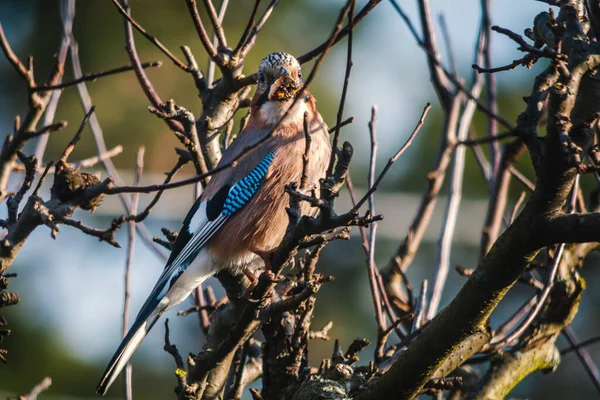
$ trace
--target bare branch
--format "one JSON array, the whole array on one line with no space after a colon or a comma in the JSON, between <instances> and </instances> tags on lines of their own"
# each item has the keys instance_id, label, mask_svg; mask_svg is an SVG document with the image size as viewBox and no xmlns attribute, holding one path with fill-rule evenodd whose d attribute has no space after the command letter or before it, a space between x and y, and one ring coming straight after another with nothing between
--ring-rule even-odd
<instances>
[{"instance_id":1,"label":"bare branch","mask_svg":"<svg viewBox=\"0 0 600 400\"><path fill-rule=\"evenodd\" d=\"M79 141L83 132L83 130L89 121L92 115L95 111L95 106L91 106L87 112L77 132L73 138L66 147L64 151L59 160L59 163L66 164L67 159L74 149L76 145Z\"/></svg>"},{"instance_id":2,"label":"bare branch","mask_svg":"<svg viewBox=\"0 0 600 400\"><path fill-rule=\"evenodd\" d=\"M492 38L491 31L490 4L491 0L481 0L482 17L481 24L483 61L485 68L490 68L492 63L491 56L492 52L491 48ZM487 101L490 112L495 115L498 114L497 94L497 90L495 77L491 74L487 74L485 78L487 95ZM490 157L491 173L490 186L494 185L495 179L500 167L500 147L497 141L490 142ZM488 126L487 137L497 137L498 131L497 120L490 115L488 118ZM481 63L479 59L474 63Z\"/></svg>"},{"instance_id":3,"label":"bare branch","mask_svg":"<svg viewBox=\"0 0 600 400\"><path fill-rule=\"evenodd\" d=\"M136 68L133 66L124 66L105 71L101 71L96 73L92 73L86 74L77 79L71 81L65 82L50 86L38 86L33 89L34 92L41 91L46 91L62 89L71 86L81 83L81 82L94 81L99 78L100 78L120 73L131 71ZM148 68L159 67L163 66L161 61L154 61L152 62L146 62L141 64L141 67L145 69Z\"/></svg>"},{"instance_id":4,"label":"bare branch","mask_svg":"<svg viewBox=\"0 0 600 400\"><path fill-rule=\"evenodd\" d=\"M125 337L129 328L130 289L130 282L131 268L133 263L136 235L135 221L128 222L128 240L126 260L125 264L124 283L124 297L123 320L123 337ZM130 362L125 366L124 393L125 400L132 400L132 367ZM134 185L139 186L141 180L143 168L144 147L139 147L136 160L136 169ZM129 211L129 215L133 215L137 213L139 198L139 193L133 193L131 205Z\"/></svg>"},{"instance_id":5,"label":"bare branch","mask_svg":"<svg viewBox=\"0 0 600 400\"><path fill-rule=\"evenodd\" d=\"M149 41L152 43L164 54L178 67L184 71L189 72L189 68L169 51L157 38L149 33L136 21L130 16L129 8L127 4L121 5L118 0L111 0L119 12L129 23Z\"/></svg>"},{"instance_id":6,"label":"bare branch","mask_svg":"<svg viewBox=\"0 0 600 400\"><path fill-rule=\"evenodd\" d=\"M346 25L341 29L339 35L335 39L333 43L329 44L325 42L308 52L298 57L297 58L300 63L303 64L312 60L318 56L330 47L342 39L364 19L382 0L369 0L367 4L354 16L352 25Z\"/></svg>"},{"instance_id":7,"label":"bare branch","mask_svg":"<svg viewBox=\"0 0 600 400\"><path fill-rule=\"evenodd\" d=\"M474 138L469 138L458 142L457 145L465 145L469 146L472 145L483 144L492 142L515 137L515 132L507 132L493 136L490 136Z\"/></svg>"},{"instance_id":8,"label":"bare branch","mask_svg":"<svg viewBox=\"0 0 600 400\"><path fill-rule=\"evenodd\" d=\"M587 350L582 346L578 345L578 340L577 336L573 331L573 330L569 325L563 330L563 334L569 343L576 352L578 357L583 365L588 375L592 381L598 393L600 393L600 372L597 367L594 363L591 356Z\"/></svg>"},{"instance_id":9,"label":"bare branch","mask_svg":"<svg viewBox=\"0 0 600 400\"><path fill-rule=\"evenodd\" d=\"M213 4L211 0L203 0L206 9L214 29L214 33L218 41L219 46L223 48L227 48L227 43L224 32L222 24L222 18L218 16ZM223 13L227 7L228 0L224 0L221 9Z\"/></svg>"},{"instance_id":10,"label":"bare branch","mask_svg":"<svg viewBox=\"0 0 600 400\"><path fill-rule=\"evenodd\" d=\"M416 136L420 130L428 113L431 108L431 104L427 103L416 126L406 142L404 144L388 162L373 184L369 189L365 195L360 199L354 207L353 210L358 210L364 203L369 197L377 188L392 165L404 152L412 143L413 140Z\"/></svg>"},{"instance_id":11,"label":"bare branch","mask_svg":"<svg viewBox=\"0 0 600 400\"><path fill-rule=\"evenodd\" d=\"M1 23L0 25L0 46L6 58L14 68L17 72L27 83L30 88L35 87L35 83L33 75L33 72L29 69L21 62L12 49L5 35Z\"/></svg>"},{"instance_id":12,"label":"bare branch","mask_svg":"<svg viewBox=\"0 0 600 400\"><path fill-rule=\"evenodd\" d=\"M459 146L455 149L448 200L443 226L440 234L437 263L437 267L427 314L428 319L432 320L437 312L450 267L450 254L454 232L462 195L462 189L464 173L466 148L463 146ZM454 139L461 142L467 138L469 129L476 109L476 105L474 101L468 100L459 123L457 136ZM472 92L477 99L483 87L483 80L477 78L473 86ZM479 51L475 58L480 57Z\"/></svg>"},{"instance_id":13,"label":"bare branch","mask_svg":"<svg viewBox=\"0 0 600 400\"><path fill-rule=\"evenodd\" d=\"M30 393L23 397L24 399L25 400L36 400L40 394L49 388L52 384L52 380L50 377L46 377L38 384L32 389Z\"/></svg>"},{"instance_id":14,"label":"bare branch","mask_svg":"<svg viewBox=\"0 0 600 400\"><path fill-rule=\"evenodd\" d=\"M238 55L241 48L245 43L247 39L251 29L254 25L257 13L262 0L255 0L255 3L247 24L240 38L238 43L233 51L234 55Z\"/></svg>"},{"instance_id":15,"label":"bare branch","mask_svg":"<svg viewBox=\"0 0 600 400\"><path fill-rule=\"evenodd\" d=\"M122 183L122 181L111 159L101 155L108 152L104 139L103 131L95 114L92 114L90 121L90 126L98 152L98 156L102 162L110 178L110 182ZM147 79L143 70L133 42L133 34L131 25L125 20L126 30L126 46L132 65L134 65L136 74L139 82L146 82ZM166 256L158 246L154 242L145 225L142 223L136 225L141 237L149 248L161 259L166 260ZM78 53L78 46L72 34L70 44L72 66L75 80L83 75ZM78 93L84 109L89 109L93 105L85 82L82 82L77 85ZM131 200L128 196L122 195L119 197L126 213L131 204ZM156 96L148 80L147 94L150 99L152 92ZM123 0L125 7L127 0Z\"/></svg>"},{"instance_id":16,"label":"bare branch","mask_svg":"<svg viewBox=\"0 0 600 400\"><path fill-rule=\"evenodd\" d=\"M260 31L271 15L272 12L279 2L281 0L272 0L268 7L265 10L262 16L253 28L244 43L235 54L236 57L240 57L245 58L246 56L253 47L256 41L257 36ZM256 3L256 8L258 5Z\"/></svg>"},{"instance_id":17,"label":"bare branch","mask_svg":"<svg viewBox=\"0 0 600 400\"><path fill-rule=\"evenodd\" d=\"M344 80L341 97L338 109L337 118L334 133L332 144L332 150L330 160L326 175L330 175L334 165L338 143L340 130L342 126L342 121L347 92L351 70L353 64L352 59L352 51L353 39L352 28L348 34L347 56ZM354 10L355 4L353 1L348 16L348 26L353 26Z\"/></svg>"},{"instance_id":18,"label":"bare branch","mask_svg":"<svg viewBox=\"0 0 600 400\"><path fill-rule=\"evenodd\" d=\"M556 275L560 265L563 253L565 249L565 244L561 242L556 250L551 264L549 268L549 272L545 286L543 290L538 297L535 305L531 311L527 316L515 330L497 342L491 344L492 351L497 351L510 344L520 337L531 324L534 320L541 310L553 286ZM578 188L578 179L576 179L572 188L570 212L574 212Z\"/></svg>"},{"instance_id":19,"label":"bare branch","mask_svg":"<svg viewBox=\"0 0 600 400\"><path fill-rule=\"evenodd\" d=\"M375 311L378 333L385 332L387 328L382 308L381 296L377 282L377 268L375 262L375 251L376 223L372 223L369 228L369 246L367 252L367 262L369 281L369 286ZM371 117L368 125L369 129L371 149L369 165L368 180L369 187L374 187L377 150L378 147L376 137L377 105L374 105L371 110ZM370 215L375 215L375 206L373 192L368 198ZM383 354L377 354L381 349L383 342L381 344L376 351L376 357L381 357Z\"/></svg>"},{"instance_id":20,"label":"bare branch","mask_svg":"<svg viewBox=\"0 0 600 400\"><path fill-rule=\"evenodd\" d=\"M427 299L428 281L423 279L421 287L420 293L415 306L415 316L413 322L413 326L410 333L413 335L415 335L426 321L427 317L426 315L427 311L431 306L427 304Z\"/></svg>"},{"instance_id":21,"label":"bare branch","mask_svg":"<svg viewBox=\"0 0 600 400\"><path fill-rule=\"evenodd\" d=\"M341 128L349 124L352 124L354 121L354 117L349 117L349 118L343 121L339 124L337 124L329 129L329 133L333 133L334 132L339 128Z\"/></svg>"},{"instance_id":22,"label":"bare branch","mask_svg":"<svg viewBox=\"0 0 600 400\"><path fill-rule=\"evenodd\" d=\"M300 190L304 190L306 188L308 181L307 170L308 166L310 149L311 145L311 137L309 132L308 119L308 111L304 113L303 123L305 146L305 150L302 157L302 161L303 165L299 187Z\"/></svg>"},{"instance_id":23,"label":"bare branch","mask_svg":"<svg viewBox=\"0 0 600 400\"><path fill-rule=\"evenodd\" d=\"M217 65L222 66L224 61L222 56L217 51L213 46L210 40L200 17L196 3L196 0L186 0L187 5L195 27L200 40L204 48L210 57Z\"/></svg>"},{"instance_id":24,"label":"bare branch","mask_svg":"<svg viewBox=\"0 0 600 400\"><path fill-rule=\"evenodd\" d=\"M569 353L578 349L579 348L585 347L591 345L600 341L600 336L596 336L586 340L582 341L577 344L561 350L561 356Z\"/></svg>"}]
</instances>

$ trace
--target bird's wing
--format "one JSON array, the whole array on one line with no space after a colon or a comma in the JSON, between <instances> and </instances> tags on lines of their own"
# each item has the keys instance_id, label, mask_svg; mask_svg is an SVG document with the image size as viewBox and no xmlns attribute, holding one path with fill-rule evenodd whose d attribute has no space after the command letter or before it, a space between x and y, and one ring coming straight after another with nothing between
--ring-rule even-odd
<instances>
[{"instance_id":1,"label":"bird's wing","mask_svg":"<svg viewBox=\"0 0 600 400\"><path fill-rule=\"evenodd\" d=\"M249 201L259 188L262 180L266 174L274 158L274 152L272 151L264 156L252 170L239 180L222 186L208 201L202 195L194 204L185 219L166 266L158 280L153 292L157 298L161 298L195 258L208 241L222 226L230 217L238 211Z\"/></svg>"},{"instance_id":2,"label":"bird's wing","mask_svg":"<svg viewBox=\"0 0 600 400\"><path fill-rule=\"evenodd\" d=\"M230 217L241 209L253 196L259 188L262 180L265 176L274 158L274 152L270 151L252 166L247 166L246 171L240 179L236 179L236 174L229 173L227 181L231 182L222 186L216 190L212 188L214 195L210 196L202 196L196 201L186 217L169 259L155 286L142 307L135 320L107 367L96 391L103 396L162 313L167 309L182 301L194 287L185 287L175 291L178 298L172 299L165 296L202 250L208 241ZM205 270L196 272L204 275L180 284L184 286L200 282L212 273L207 264ZM219 184L215 179L213 186ZM180 293L186 293L183 298Z\"/></svg>"}]
</instances>

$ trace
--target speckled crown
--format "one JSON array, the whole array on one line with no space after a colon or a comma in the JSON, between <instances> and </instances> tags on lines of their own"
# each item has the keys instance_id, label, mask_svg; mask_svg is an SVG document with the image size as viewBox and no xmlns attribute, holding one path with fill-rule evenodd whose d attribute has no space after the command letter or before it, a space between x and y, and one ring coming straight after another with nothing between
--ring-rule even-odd
<instances>
[{"instance_id":1,"label":"speckled crown","mask_svg":"<svg viewBox=\"0 0 600 400\"><path fill-rule=\"evenodd\" d=\"M299 63L294 56L287 53L281 52L274 52L265 57L261 62L259 66L259 72L278 72L282 67L290 71L295 70L302 71Z\"/></svg>"}]
</instances>

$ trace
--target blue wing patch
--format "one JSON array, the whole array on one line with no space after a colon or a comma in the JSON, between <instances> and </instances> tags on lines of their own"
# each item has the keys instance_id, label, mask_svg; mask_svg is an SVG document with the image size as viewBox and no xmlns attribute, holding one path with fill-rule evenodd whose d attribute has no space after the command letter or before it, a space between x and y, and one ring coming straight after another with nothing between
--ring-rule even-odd
<instances>
[{"instance_id":1,"label":"blue wing patch","mask_svg":"<svg viewBox=\"0 0 600 400\"><path fill-rule=\"evenodd\" d=\"M274 152L268 153L252 171L231 188L223 206L222 215L229 217L243 207L250 199L259 188L260 182L267 172L269 167L273 161L274 157Z\"/></svg>"},{"instance_id":2,"label":"blue wing patch","mask_svg":"<svg viewBox=\"0 0 600 400\"><path fill-rule=\"evenodd\" d=\"M155 295L153 301L160 301L166 292L181 276L198 254L202 248L208 241L234 213L238 211L249 201L259 188L261 183L274 159L274 152L269 152L250 173L230 188L226 185L211 199L205 203L197 201L188 214L166 266L154 289Z\"/></svg>"}]
</instances>

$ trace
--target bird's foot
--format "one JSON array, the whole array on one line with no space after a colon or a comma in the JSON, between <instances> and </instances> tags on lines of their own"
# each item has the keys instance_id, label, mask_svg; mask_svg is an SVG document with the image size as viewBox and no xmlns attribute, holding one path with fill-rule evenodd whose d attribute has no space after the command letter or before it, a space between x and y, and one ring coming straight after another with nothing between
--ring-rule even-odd
<instances>
[{"instance_id":1,"label":"bird's foot","mask_svg":"<svg viewBox=\"0 0 600 400\"><path fill-rule=\"evenodd\" d=\"M244 269L244 273L250 281L250 285L242 292L242 297L248 301L252 303L257 303L261 301L261 300L252 297L252 293L257 286L259 281L254 274L250 271ZM276 277L274 273L268 269L261 275L261 279L265 279L267 282L274 283L278 283L283 281L285 279L282 277Z\"/></svg>"},{"instance_id":2,"label":"bird's foot","mask_svg":"<svg viewBox=\"0 0 600 400\"><path fill-rule=\"evenodd\" d=\"M264 278L269 282L274 283L278 283L284 279L276 276L272 271L272 260L271 262L272 252L266 252L256 251L255 253L263 260L265 269L264 274Z\"/></svg>"},{"instance_id":3,"label":"bird's foot","mask_svg":"<svg viewBox=\"0 0 600 400\"><path fill-rule=\"evenodd\" d=\"M243 272L246 277L250 280L250 284L242 293L242 297L246 299L248 301L252 303L256 303L260 301L256 299L252 298L252 293L257 286L258 282L258 280L254 274L253 272L246 268L243 268Z\"/></svg>"},{"instance_id":4,"label":"bird's foot","mask_svg":"<svg viewBox=\"0 0 600 400\"><path fill-rule=\"evenodd\" d=\"M283 281L285 279L282 277L278 277L270 270L266 269L264 273L264 276L266 280L272 283L278 283Z\"/></svg>"}]
</instances>

